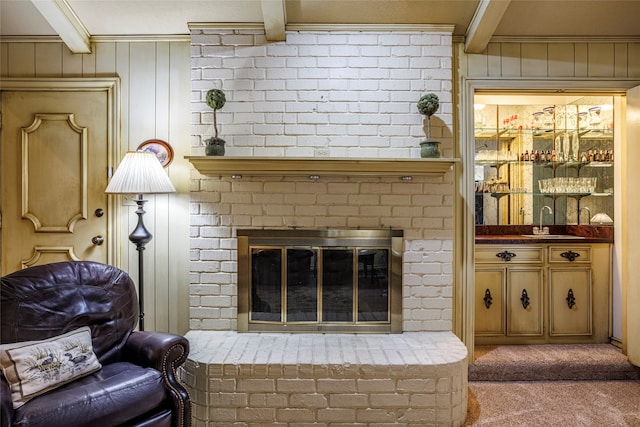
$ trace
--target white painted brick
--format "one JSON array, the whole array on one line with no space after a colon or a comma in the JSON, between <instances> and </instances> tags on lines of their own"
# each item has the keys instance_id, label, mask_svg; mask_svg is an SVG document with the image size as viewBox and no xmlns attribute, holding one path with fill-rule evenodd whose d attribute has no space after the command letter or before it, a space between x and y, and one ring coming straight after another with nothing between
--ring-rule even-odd
<instances>
[{"instance_id":1,"label":"white painted brick","mask_svg":"<svg viewBox=\"0 0 640 427\"><path fill-rule=\"evenodd\" d=\"M315 421L315 411L311 409L301 408L287 408L283 409L278 409L276 421L286 422L290 424L296 425L300 423L307 422L311 422Z\"/></svg>"},{"instance_id":2,"label":"white painted brick","mask_svg":"<svg viewBox=\"0 0 640 427\"><path fill-rule=\"evenodd\" d=\"M230 320L226 319L214 319L209 318L205 319L201 319L197 322L197 326L192 329L214 330L212 331L223 330L231 330L234 326L234 322Z\"/></svg>"},{"instance_id":3,"label":"white painted brick","mask_svg":"<svg viewBox=\"0 0 640 427\"><path fill-rule=\"evenodd\" d=\"M356 421L359 422L367 423L367 425L376 426L383 426L382 422L383 423L389 423L396 426L396 415L395 411L391 411L387 409L368 408L366 409L356 409Z\"/></svg>"},{"instance_id":4,"label":"white painted brick","mask_svg":"<svg viewBox=\"0 0 640 427\"><path fill-rule=\"evenodd\" d=\"M298 47L294 45L289 45L282 43L275 43L267 46L267 51L265 55L275 57L294 57L298 55Z\"/></svg>"},{"instance_id":5,"label":"white painted brick","mask_svg":"<svg viewBox=\"0 0 640 427\"><path fill-rule=\"evenodd\" d=\"M323 408L327 407L327 398L324 394L312 393L302 394L298 393L294 393L289 396L289 404L291 407L314 408Z\"/></svg>"},{"instance_id":6,"label":"white painted brick","mask_svg":"<svg viewBox=\"0 0 640 427\"><path fill-rule=\"evenodd\" d=\"M421 119L415 112L415 101L426 91L436 91L442 100L438 118L446 123L431 130L438 137L452 130L452 86L451 37L438 34L404 33L288 32L287 43L267 43L260 31L194 32L192 54L194 133L191 138L195 153L202 153L201 140L212 133L212 114L203 102L205 93L212 86L226 89L228 102L218 118L228 144L229 155L285 155L314 156L313 147L328 148L332 156L375 157L379 156L418 157L417 142L410 139L424 137ZM260 180L251 182L249 188L239 189L225 181L203 178L193 179L191 189L206 196L207 206L191 207L192 224L204 227L190 227L190 235L197 239L190 256L204 260L192 265L192 277L216 282L227 274L226 295L236 293L234 268L238 268L234 260L219 260L215 248L236 249L230 227L303 225L309 227L378 226L391 225L404 229L407 237L429 238L446 242L450 254L452 242L452 179L449 175L446 183L441 179L419 178L428 185L412 193L416 180L404 188L403 183L369 182L365 178L349 197L355 194L375 195L374 199L337 199L329 193L325 184L304 182L291 188L264 189ZM440 273L412 273L410 264L406 264L405 285L438 285L438 290L429 290L423 299L437 298L440 286L447 290L440 295L450 302L452 292L451 259L447 253L427 258L427 263L441 264ZM441 249L428 245L408 253L405 258L419 263L425 260L419 253ZM433 329L434 325L426 321L402 323L411 330ZM265 200L243 199L242 193L265 193ZM219 323L201 321L198 327L222 327ZM449 307L440 309L444 319L450 319L451 311ZM225 316L232 316L236 307L225 307ZM411 196L409 201L395 198L404 195ZM268 199L277 200L278 206L269 205ZM251 216L262 216L266 217L253 221ZM338 215L354 215L346 220ZM358 205L355 215L350 207ZM193 201L201 195L193 193ZM231 327L236 323L227 318Z\"/></svg>"},{"instance_id":7,"label":"white painted brick","mask_svg":"<svg viewBox=\"0 0 640 427\"><path fill-rule=\"evenodd\" d=\"M347 62L348 66L352 68L369 68L373 69L378 67L379 61L378 57L369 56L369 57L364 56L360 56L346 55L350 57Z\"/></svg>"},{"instance_id":8,"label":"white painted brick","mask_svg":"<svg viewBox=\"0 0 640 427\"><path fill-rule=\"evenodd\" d=\"M327 408L325 409L319 409L317 412L317 417L318 421L323 422L327 422L331 423L340 422L346 423L350 422L354 422L356 419L356 409L336 408Z\"/></svg>"},{"instance_id":9,"label":"white painted brick","mask_svg":"<svg viewBox=\"0 0 640 427\"><path fill-rule=\"evenodd\" d=\"M329 45L342 45L347 44L348 40L348 34L342 34L337 32L335 33L318 33L317 38L317 44L322 45L324 44Z\"/></svg>"},{"instance_id":10,"label":"white painted brick","mask_svg":"<svg viewBox=\"0 0 640 427\"><path fill-rule=\"evenodd\" d=\"M276 420L276 408L239 408L237 411L237 420L248 422L252 422L269 423Z\"/></svg>"},{"instance_id":11,"label":"white painted brick","mask_svg":"<svg viewBox=\"0 0 640 427\"><path fill-rule=\"evenodd\" d=\"M296 45L312 45L312 46L317 44L317 38L316 34L312 33L304 32L287 32L287 42Z\"/></svg>"}]
</instances>

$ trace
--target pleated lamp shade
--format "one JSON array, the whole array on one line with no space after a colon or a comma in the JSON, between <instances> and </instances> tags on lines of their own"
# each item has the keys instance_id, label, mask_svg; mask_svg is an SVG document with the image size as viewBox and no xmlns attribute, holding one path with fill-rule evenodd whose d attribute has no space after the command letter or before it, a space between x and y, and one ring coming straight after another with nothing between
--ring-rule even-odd
<instances>
[{"instance_id":1,"label":"pleated lamp shade","mask_svg":"<svg viewBox=\"0 0 640 427\"><path fill-rule=\"evenodd\" d=\"M104 193L117 194L153 194L172 193L176 191L167 174L164 170L160 162L154 153L142 151L136 151L127 153L118 167L107 187Z\"/></svg>"},{"instance_id":2,"label":"pleated lamp shade","mask_svg":"<svg viewBox=\"0 0 640 427\"><path fill-rule=\"evenodd\" d=\"M609 216L605 213L596 213L591 219L590 221L592 224L609 225L613 224L613 221L610 216Z\"/></svg>"}]
</instances>

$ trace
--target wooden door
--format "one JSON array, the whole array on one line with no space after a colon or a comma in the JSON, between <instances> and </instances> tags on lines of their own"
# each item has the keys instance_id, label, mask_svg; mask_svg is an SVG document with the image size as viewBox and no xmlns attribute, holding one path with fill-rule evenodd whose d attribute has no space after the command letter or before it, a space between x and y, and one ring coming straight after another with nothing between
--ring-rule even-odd
<instances>
[{"instance_id":1,"label":"wooden door","mask_svg":"<svg viewBox=\"0 0 640 427\"><path fill-rule=\"evenodd\" d=\"M29 84L17 84L13 88L11 82L2 81L2 112L1 175L2 239L2 274L35 265L65 260L92 260L106 263L111 261L113 240L109 235L111 214L105 193L113 132L113 95L110 89L95 90L67 87L62 90L55 90L55 82L50 82L49 86L25 88Z\"/></svg>"},{"instance_id":2,"label":"wooden door","mask_svg":"<svg viewBox=\"0 0 640 427\"><path fill-rule=\"evenodd\" d=\"M616 192L621 188L623 204L621 225L616 222L616 228L623 230L620 242L616 241L616 245L622 245L622 294L623 348L632 364L640 366L640 262L640 226L638 226L638 214L640 210L640 198L638 194L637 186L640 181L640 167L637 166L640 158L640 86L627 91L627 128L626 143L621 156L616 156L616 161L621 163L621 185L616 185Z\"/></svg>"}]
</instances>

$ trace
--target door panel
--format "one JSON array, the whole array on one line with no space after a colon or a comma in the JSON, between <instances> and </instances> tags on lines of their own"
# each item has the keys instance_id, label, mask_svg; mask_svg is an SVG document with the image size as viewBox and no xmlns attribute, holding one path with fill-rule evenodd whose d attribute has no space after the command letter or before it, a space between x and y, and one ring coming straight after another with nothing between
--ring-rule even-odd
<instances>
[{"instance_id":1,"label":"door panel","mask_svg":"<svg viewBox=\"0 0 640 427\"><path fill-rule=\"evenodd\" d=\"M484 268L477 268L475 274L476 291L475 304L475 331L477 336L505 335L504 306L504 293L506 278L506 269L503 267L497 267L493 268L488 267Z\"/></svg>"},{"instance_id":2,"label":"door panel","mask_svg":"<svg viewBox=\"0 0 640 427\"><path fill-rule=\"evenodd\" d=\"M541 336L544 334L542 318L543 318L543 293L542 289L543 285L543 273L542 268L510 268L508 272L507 287L507 335L512 336Z\"/></svg>"},{"instance_id":3,"label":"door panel","mask_svg":"<svg viewBox=\"0 0 640 427\"><path fill-rule=\"evenodd\" d=\"M1 153L2 173L2 274L33 265L66 260L92 260L107 263L108 259L110 239L106 239L108 226L108 200L103 191L106 187L109 146L109 97L107 91L91 91L75 90L57 91L45 90L2 90L2 142Z\"/></svg>"},{"instance_id":4,"label":"door panel","mask_svg":"<svg viewBox=\"0 0 640 427\"><path fill-rule=\"evenodd\" d=\"M592 290L592 276L590 267L573 267L557 267L549 269L549 316L550 328L549 332L550 336L577 335L592 335L592 304L591 300Z\"/></svg>"}]
</instances>

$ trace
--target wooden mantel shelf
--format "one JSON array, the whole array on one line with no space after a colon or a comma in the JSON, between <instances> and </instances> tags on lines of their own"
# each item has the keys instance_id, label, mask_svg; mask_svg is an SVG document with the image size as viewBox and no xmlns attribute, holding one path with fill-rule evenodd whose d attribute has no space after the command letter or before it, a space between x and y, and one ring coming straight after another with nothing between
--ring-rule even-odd
<instances>
[{"instance_id":1,"label":"wooden mantel shelf","mask_svg":"<svg viewBox=\"0 0 640 427\"><path fill-rule=\"evenodd\" d=\"M413 176L435 176L442 175L449 171L455 163L459 163L461 159L449 158L392 159L362 158L358 159L329 157L317 158L285 157L235 157L213 156L185 156L201 174L211 176L239 175L254 176L308 176L312 175L323 176Z\"/></svg>"}]
</instances>

